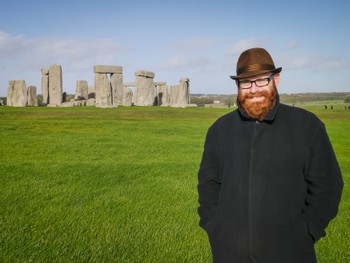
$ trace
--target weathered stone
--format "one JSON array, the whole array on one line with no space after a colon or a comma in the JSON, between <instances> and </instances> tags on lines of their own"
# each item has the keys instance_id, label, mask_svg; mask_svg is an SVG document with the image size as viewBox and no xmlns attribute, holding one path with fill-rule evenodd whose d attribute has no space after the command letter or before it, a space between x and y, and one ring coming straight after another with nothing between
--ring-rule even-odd
<instances>
[{"instance_id":1,"label":"weathered stone","mask_svg":"<svg viewBox=\"0 0 350 263\"><path fill-rule=\"evenodd\" d=\"M60 107L73 107L74 105L74 101L70 101L68 102L62 102L60 105Z\"/></svg>"},{"instance_id":2,"label":"weathered stone","mask_svg":"<svg viewBox=\"0 0 350 263\"><path fill-rule=\"evenodd\" d=\"M135 73L136 79L136 83L135 98L135 102L134 102L136 106L152 106L156 104L157 96L157 94L155 86L153 80L154 74L153 72L141 71L136 71Z\"/></svg>"},{"instance_id":3,"label":"weathered stone","mask_svg":"<svg viewBox=\"0 0 350 263\"><path fill-rule=\"evenodd\" d=\"M88 90L88 85L87 81L83 80L77 80L76 83L76 89L75 100L87 100L88 98L89 91Z\"/></svg>"},{"instance_id":4,"label":"weathered stone","mask_svg":"<svg viewBox=\"0 0 350 263\"><path fill-rule=\"evenodd\" d=\"M41 88L43 100L43 104L46 105L49 103L49 80L48 69L42 69L41 72L43 72L43 70L47 70L47 74L42 74L41 81Z\"/></svg>"},{"instance_id":5,"label":"weathered stone","mask_svg":"<svg viewBox=\"0 0 350 263\"><path fill-rule=\"evenodd\" d=\"M95 90L96 102L96 106L103 107L112 105L112 99L110 82L109 81L106 74L95 73Z\"/></svg>"},{"instance_id":6,"label":"weathered stone","mask_svg":"<svg viewBox=\"0 0 350 263\"><path fill-rule=\"evenodd\" d=\"M63 88L62 87L62 67L59 65L54 64L49 67L49 104L57 105L61 104L63 100L62 95Z\"/></svg>"},{"instance_id":7,"label":"weathered stone","mask_svg":"<svg viewBox=\"0 0 350 263\"><path fill-rule=\"evenodd\" d=\"M49 75L49 69L45 68L42 68L41 71L42 75Z\"/></svg>"},{"instance_id":8,"label":"weathered stone","mask_svg":"<svg viewBox=\"0 0 350 263\"><path fill-rule=\"evenodd\" d=\"M56 104L47 104L47 107L58 107L59 105ZM61 105L61 104L60 105Z\"/></svg>"},{"instance_id":9,"label":"weathered stone","mask_svg":"<svg viewBox=\"0 0 350 263\"><path fill-rule=\"evenodd\" d=\"M169 106L169 96L168 87L166 83L157 83L158 89L158 105L163 106Z\"/></svg>"},{"instance_id":10,"label":"weathered stone","mask_svg":"<svg viewBox=\"0 0 350 263\"><path fill-rule=\"evenodd\" d=\"M89 98L86 103L86 106L95 106L95 100L96 102L95 98Z\"/></svg>"},{"instance_id":11,"label":"weathered stone","mask_svg":"<svg viewBox=\"0 0 350 263\"><path fill-rule=\"evenodd\" d=\"M143 77L152 78L152 80L155 76L156 75L152 72L141 70L139 70L135 72L135 76L138 77Z\"/></svg>"},{"instance_id":12,"label":"weathered stone","mask_svg":"<svg viewBox=\"0 0 350 263\"><path fill-rule=\"evenodd\" d=\"M132 106L133 102L133 91L130 89L126 87L123 87L123 106Z\"/></svg>"},{"instance_id":13,"label":"weathered stone","mask_svg":"<svg viewBox=\"0 0 350 263\"><path fill-rule=\"evenodd\" d=\"M95 65L94 68L94 73L107 74L111 74L115 73L118 74L122 74L122 67L120 66L113 66L99 65Z\"/></svg>"},{"instance_id":14,"label":"weathered stone","mask_svg":"<svg viewBox=\"0 0 350 263\"><path fill-rule=\"evenodd\" d=\"M167 84L167 82L154 82L155 86L166 86Z\"/></svg>"},{"instance_id":15,"label":"weathered stone","mask_svg":"<svg viewBox=\"0 0 350 263\"><path fill-rule=\"evenodd\" d=\"M27 104L27 91L26 84L24 80L16 80L13 87L12 92L11 100L12 106L17 107L25 107Z\"/></svg>"},{"instance_id":16,"label":"weathered stone","mask_svg":"<svg viewBox=\"0 0 350 263\"><path fill-rule=\"evenodd\" d=\"M170 87L169 102L171 106L177 104L178 90L178 85L171 85Z\"/></svg>"},{"instance_id":17,"label":"weathered stone","mask_svg":"<svg viewBox=\"0 0 350 263\"><path fill-rule=\"evenodd\" d=\"M179 85L173 86L171 86L170 93L170 105L173 107L186 107L189 105L190 101L189 81L189 79L187 78L181 78L180 81Z\"/></svg>"},{"instance_id":18,"label":"weathered stone","mask_svg":"<svg viewBox=\"0 0 350 263\"><path fill-rule=\"evenodd\" d=\"M178 99L177 103L180 105L186 106L189 104L190 100L189 82L189 79L187 78L182 78L181 80L180 78L179 88Z\"/></svg>"},{"instance_id":19,"label":"weathered stone","mask_svg":"<svg viewBox=\"0 0 350 263\"><path fill-rule=\"evenodd\" d=\"M77 107L86 106L87 104L87 100L81 100L77 101L73 100L72 101L66 102L61 103L60 106L61 107Z\"/></svg>"},{"instance_id":20,"label":"weathered stone","mask_svg":"<svg viewBox=\"0 0 350 263\"><path fill-rule=\"evenodd\" d=\"M11 80L10 79L8 88L7 93L7 106L13 106L12 99L12 98L14 91L15 80Z\"/></svg>"},{"instance_id":21,"label":"weathered stone","mask_svg":"<svg viewBox=\"0 0 350 263\"><path fill-rule=\"evenodd\" d=\"M188 78L181 78L179 82L181 83L182 82L188 82L189 84L190 79Z\"/></svg>"},{"instance_id":22,"label":"weathered stone","mask_svg":"<svg viewBox=\"0 0 350 263\"><path fill-rule=\"evenodd\" d=\"M125 87L136 87L136 82L124 82L123 85Z\"/></svg>"},{"instance_id":23,"label":"weathered stone","mask_svg":"<svg viewBox=\"0 0 350 263\"><path fill-rule=\"evenodd\" d=\"M37 94L37 90L36 86L29 86L27 92L27 106L38 106Z\"/></svg>"},{"instance_id":24,"label":"weathered stone","mask_svg":"<svg viewBox=\"0 0 350 263\"><path fill-rule=\"evenodd\" d=\"M115 105L122 105L123 101L123 75L121 74L113 73L115 74L111 74L110 80L111 84L112 100L112 104Z\"/></svg>"}]
</instances>

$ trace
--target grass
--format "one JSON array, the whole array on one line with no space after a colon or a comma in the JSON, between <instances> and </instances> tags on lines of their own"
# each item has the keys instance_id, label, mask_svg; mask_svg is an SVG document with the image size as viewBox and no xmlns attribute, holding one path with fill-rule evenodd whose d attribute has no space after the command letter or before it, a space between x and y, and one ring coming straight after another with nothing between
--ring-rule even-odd
<instances>
[{"instance_id":1,"label":"grass","mask_svg":"<svg viewBox=\"0 0 350 263\"><path fill-rule=\"evenodd\" d=\"M197 174L206 132L211 123L232 109L215 109L195 108L181 109L157 107L120 107L112 109L102 109L91 107L61 108L22 108L0 107L0 161L1 165L0 182L0 262L211 262L210 248L205 233L198 226L197 205ZM345 187L339 215L327 229L328 236L316 245L320 263L347 262L349 258L350 223L349 190ZM325 123L341 166L345 182L349 183L350 171L348 162L350 154L349 141L350 111L341 110L327 111L315 108L315 112Z\"/></svg>"}]
</instances>

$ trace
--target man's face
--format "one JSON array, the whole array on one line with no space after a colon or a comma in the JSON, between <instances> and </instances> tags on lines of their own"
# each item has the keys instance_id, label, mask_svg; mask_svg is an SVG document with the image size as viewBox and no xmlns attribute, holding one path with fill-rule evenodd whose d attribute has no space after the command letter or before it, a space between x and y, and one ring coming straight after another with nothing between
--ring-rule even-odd
<instances>
[{"instance_id":1,"label":"man's face","mask_svg":"<svg viewBox=\"0 0 350 263\"><path fill-rule=\"evenodd\" d=\"M239 81L238 84L238 100L241 106L247 115L253 119L256 120L262 121L268 112L275 106L277 93L277 85L279 82L279 74L274 75L269 83L265 86L259 85L261 80L269 78L272 74L270 73L259 76L240 80L241 83L247 81L253 81L257 80L259 87L255 83L251 83L251 87L247 89L243 89L239 87Z\"/></svg>"}]
</instances>

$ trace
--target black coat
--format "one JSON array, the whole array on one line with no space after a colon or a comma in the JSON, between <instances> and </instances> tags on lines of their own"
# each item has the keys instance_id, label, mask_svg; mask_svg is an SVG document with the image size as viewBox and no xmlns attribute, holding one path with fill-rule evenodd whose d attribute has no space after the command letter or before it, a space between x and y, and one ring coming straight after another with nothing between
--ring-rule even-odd
<instances>
[{"instance_id":1,"label":"black coat","mask_svg":"<svg viewBox=\"0 0 350 263\"><path fill-rule=\"evenodd\" d=\"M325 229L330 221L336 216L340 200L343 183L339 167L323 123L313 114L304 110L277 103L276 107L269 113L263 122L258 123L246 117L241 110L236 110L218 119L208 130L202 159L198 175L199 206L200 224L207 232L211 246L214 262L229 263L233 262L242 263L312 263L317 262L313 243L325 235Z\"/></svg>"}]
</instances>

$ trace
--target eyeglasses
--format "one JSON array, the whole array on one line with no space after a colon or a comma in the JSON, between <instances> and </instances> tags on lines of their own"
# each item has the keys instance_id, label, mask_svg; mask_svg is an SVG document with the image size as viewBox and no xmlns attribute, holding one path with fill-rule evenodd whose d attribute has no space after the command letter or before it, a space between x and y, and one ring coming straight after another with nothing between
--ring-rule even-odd
<instances>
[{"instance_id":1,"label":"eyeglasses","mask_svg":"<svg viewBox=\"0 0 350 263\"><path fill-rule=\"evenodd\" d=\"M273 79L274 75L269 76L271 77L266 78L262 78L254 80L255 81L245 80L239 81L239 88L244 89L249 89L251 88L253 83L258 87L263 87L268 85L272 79Z\"/></svg>"}]
</instances>

